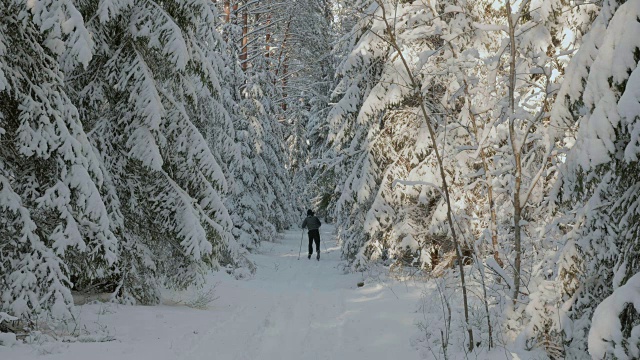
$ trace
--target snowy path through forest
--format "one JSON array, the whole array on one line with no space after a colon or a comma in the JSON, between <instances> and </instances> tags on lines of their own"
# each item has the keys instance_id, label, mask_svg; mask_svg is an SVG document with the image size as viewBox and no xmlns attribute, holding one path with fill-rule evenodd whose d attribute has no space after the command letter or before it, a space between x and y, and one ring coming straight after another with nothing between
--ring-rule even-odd
<instances>
[{"instance_id":1,"label":"snowy path through forest","mask_svg":"<svg viewBox=\"0 0 640 360\"><path fill-rule=\"evenodd\" d=\"M115 340L107 342L85 342L58 344L21 345L8 349L0 347L0 359L108 359L157 360L161 359L208 360L254 360L347 359L352 360L419 359L418 351L409 343L418 330L415 325L420 290L410 284L375 281L368 281L363 288L357 288L357 282L363 279L361 274L344 274L341 269L340 250L332 236L333 228L326 225L321 228L323 242L321 260L306 259L307 238L305 234L301 258L297 260L301 234L300 230L285 232L279 242L263 243L259 253L252 256L258 267L257 275L247 280L235 280L225 274L218 274L213 280L217 298L206 311L177 306L161 306L149 307L102 304L83 306L84 323L96 323L109 328Z\"/></svg>"},{"instance_id":2,"label":"snowy path through forest","mask_svg":"<svg viewBox=\"0 0 640 360\"><path fill-rule=\"evenodd\" d=\"M259 271L253 281L237 282L233 290L225 289L217 303L217 307L233 309L224 323L219 323L208 331L191 349L185 359L193 360L210 358L213 353L217 359L388 359L396 358L409 359L418 359L417 353L408 343L415 330L414 321L417 298L404 290L396 297L390 289L380 284L359 289L356 284L362 277L356 274L344 275L340 269L340 251L331 235L333 228L324 225L321 234L323 241L320 261L306 259L307 238L305 233L301 258L297 260L300 243L301 231L287 231L280 243L264 244L262 254L255 257Z\"/></svg>"}]
</instances>

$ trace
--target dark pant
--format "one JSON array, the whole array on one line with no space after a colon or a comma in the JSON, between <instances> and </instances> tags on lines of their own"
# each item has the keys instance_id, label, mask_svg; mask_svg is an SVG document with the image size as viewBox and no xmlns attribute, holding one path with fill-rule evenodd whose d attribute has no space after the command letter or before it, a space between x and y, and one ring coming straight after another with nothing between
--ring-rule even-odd
<instances>
[{"instance_id":1,"label":"dark pant","mask_svg":"<svg viewBox=\"0 0 640 360\"><path fill-rule=\"evenodd\" d=\"M308 234L309 238L309 246L308 244L309 255L313 254L313 242L315 242L316 247L316 251L319 255L320 251L320 236L318 228L313 230L309 230Z\"/></svg>"}]
</instances>

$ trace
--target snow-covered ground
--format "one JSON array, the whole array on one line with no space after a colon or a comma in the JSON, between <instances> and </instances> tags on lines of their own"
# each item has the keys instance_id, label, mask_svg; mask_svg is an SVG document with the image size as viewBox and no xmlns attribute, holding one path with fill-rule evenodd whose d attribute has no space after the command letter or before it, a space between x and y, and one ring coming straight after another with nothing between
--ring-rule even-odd
<instances>
[{"instance_id":1,"label":"snow-covered ground","mask_svg":"<svg viewBox=\"0 0 640 360\"><path fill-rule=\"evenodd\" d=\"M144 307L100 303L80 307L75 333L81 337L65 337L63 332L51 333L60 339L74 339L73 342L53 341L38 341L6 347L0 346L0 360L46 359L83 360L168 359L201 360L249 359L253 360L320 359L399 359L408 360L420 358L420 351L411 343L419 331L415 324L423 316L418 310L421 287L410 282L399 283L385 278L367 278L363 287L356 286L363 278L362 274L344 274L339 249L332 235L333 228L326 225L321 228L323 243L320 261L306 259L306 233L301 256L298 261L301 231L288 231L278 243L264 243L259 254L253 257L259 269L250 279L237 280L224 273L214 275L209 286L214 286L216 299L204 311L181 305Z\"/></svg>"}]
</instances>

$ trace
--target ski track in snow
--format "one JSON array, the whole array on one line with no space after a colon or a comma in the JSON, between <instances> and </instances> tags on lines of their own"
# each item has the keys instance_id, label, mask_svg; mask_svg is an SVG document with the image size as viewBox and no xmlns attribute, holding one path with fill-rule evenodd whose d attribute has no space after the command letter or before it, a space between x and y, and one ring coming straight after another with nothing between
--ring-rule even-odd
<instances>
[{"instance_id":1,"label":"ski track in snow","mask_svg":"<svg viewBox=\"0 0 640 360\"><path fill-rule=\"evenodd\" d=\"M247 280L236 280L226 276L217 276L216 299L208 310L198 310L177 306L142 307L111 305L114 309L111 314L105 314L100 305L83 306L83 311L101 313L102 321L114 330L115 341L90 343L51 343L42 345L21 345L10 348L0 347L0 359L20 360L25 359L118 359L251 360L350 359L399 359L408 360L420 358L419 353L409 342L417 333L415 322L420 315L416 311L421 289L408 284L395 283L383 284L372 282L359 289L356 283L363 279L361 274L344 274L341 269L340 250L332 236L333 228L325 225L321 228L322 244L320 262L306 257L308 240L305 232L300 260L297 260L301 234L300 230L285 232L279 242L263 244L259 253L252 256L258 267L257 275Z\"/></svg>"}]
</instances>

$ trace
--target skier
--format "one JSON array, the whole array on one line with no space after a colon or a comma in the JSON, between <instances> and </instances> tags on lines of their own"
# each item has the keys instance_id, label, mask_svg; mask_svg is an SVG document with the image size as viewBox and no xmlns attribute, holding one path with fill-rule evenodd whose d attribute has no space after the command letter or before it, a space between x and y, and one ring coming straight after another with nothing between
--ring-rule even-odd
<instances>
[{"instance_id":1,"label":"skier","mask_svg":"<svg viewBox=\"0 0 640 360\"><path fill-rule=\"evenodd\" d=\"M310 208L307 212L307 216L303 222L300 228L308 228L309 245L308 248L308 259L310 259L313 252L313 242L315 241L317 255L316 257L318 261L320 258L320 237L319 230L321 223L318 217L314 216L314 213Z\"/></svg>"}]
</instances>

